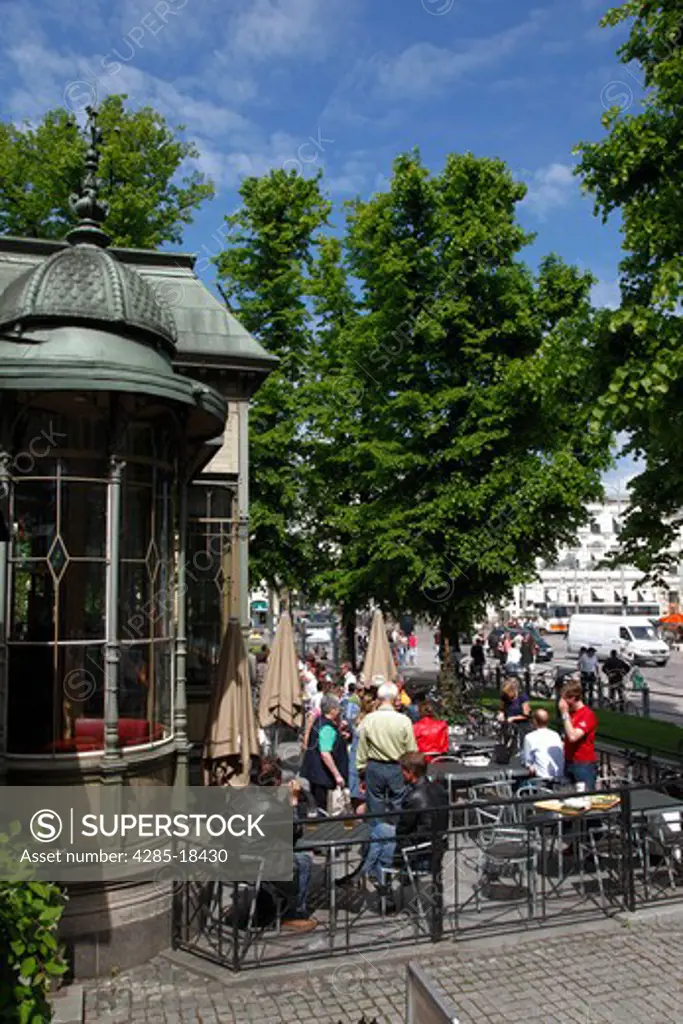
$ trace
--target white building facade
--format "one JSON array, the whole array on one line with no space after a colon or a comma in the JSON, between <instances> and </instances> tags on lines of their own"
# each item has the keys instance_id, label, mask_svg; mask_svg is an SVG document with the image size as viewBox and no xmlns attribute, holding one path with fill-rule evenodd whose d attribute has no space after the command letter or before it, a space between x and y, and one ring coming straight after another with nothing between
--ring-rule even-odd
<instances>
[{"instance_id":1,"label":"white building facade","mask_svg":"<svg viewBox=\"0 0 683 1024\"><path fill-rule=\"evenodd\" d=\"M683 585L683 571L675 572L665 580L665 587L641 583L642 572L634 567L599 568L606 556L617 548L620 529L628 508L627 500L620 495L588 506L591 517L590 522L579 530L574 546L561 549L556 564L547 564L539 560L537 582L515 587L512 611L518 615L545 607L567 605L573 612L578 606L603 605L658 605L661 614L679 610ZM680 538L674 549L679 567L683 570L683 545Z\"/></svg>"}]
</instances>

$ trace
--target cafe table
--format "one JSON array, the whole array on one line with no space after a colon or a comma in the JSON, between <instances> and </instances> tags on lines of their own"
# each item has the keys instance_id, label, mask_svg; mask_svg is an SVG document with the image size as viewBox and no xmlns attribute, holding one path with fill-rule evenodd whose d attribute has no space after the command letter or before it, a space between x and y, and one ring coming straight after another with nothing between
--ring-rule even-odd
<instances>
[{"instance_id":1,"label":"cafe table","mask_svg":"<svg viewBox=\"0 0 683 1024\"><path fill-rule=\"evenodd\" d=\"M369 844L370 836L369 823L363 819L357 818L350 821L337 818L309 819L303 823L303 834L294 847L298 851L309 851L313 853L324 853L326 860L325 872L326 882L329 893L329 932L331 939L336 932L337 918L335 871L341 855L352 844L362 846Z\"/></svg>"},{"instance_id":2,"label":"cafe table","mask_svg":"<svg viewBox=\"0 0 683 1024\"><path fill-rule=\"evenodd\" d=\"M465 789L490 782L507 781L518 781L529 777L527 769L523 766L519 758L515 756L506 764L491 763L484 765L464 765L455 760L444 760L430 764L427 769L428 777L433 781L446 781L451 791Z\"/></svg>"},{"instance_id":3,"label":"cafe table","mask_svg":"<svg viewBox=\"0 0 683 1024\"><path fill-rule=\"evenodd\" d=\"M559 881L550 891L557 892L570 874L564 872L564 843L569 837L576 847L585 841L587 822L610 818L621 813L621 799L618 792L597 794L602 806L593 805L590 809L582 810L564 807L560 810L552 810L550 805L565 801L567 797L578 795L573 791L558 791L554 797L535 802L536 814L527 819L526 825L533 828L556 827L557 831ZM649 788L628 788L632 825L636 818L645 819L665 813L677 812L683 816L683 801L668 794ZM565 822L569 828L569 835L565 831ZM607 802L610 796L614 797L612 803Z\"/></svg>"}]
</instances>

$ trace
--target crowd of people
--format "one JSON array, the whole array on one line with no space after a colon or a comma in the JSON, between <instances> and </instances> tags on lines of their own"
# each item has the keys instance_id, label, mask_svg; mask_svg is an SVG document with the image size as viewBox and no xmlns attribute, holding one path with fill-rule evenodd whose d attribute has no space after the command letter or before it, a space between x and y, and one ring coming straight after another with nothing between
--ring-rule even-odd
<instances>
[{"instance_id":1,"label":"crowd of people","mask_svg":"<svg viewBox=\"0 0 683 1024\"><path fill-rule=\"evenodd\" d=\"M294 813L295 847L307 818L323 815L367 816L369 837L357 870L336 884L348 884L362 877L376 888L389 911L393 905L386 877L406 849L418 848L419 868L438 870L445 850L448 827L448 796L444 785L428 778L429 764L434 758L449 753L449 727L430 700L413 700L400 677L393 683L378 675L368 681L356 675L348 661L335 672L325 657L311 652L298 664L304 704L304 724L300 741L302 751L295 770L285 771L277 759L264 758L257 780L260 785L289 784ZM598 667L592 650L582 651L577 671L557 692L557 722L552 725L547 709L533 707L519 675L509 670L511 650L526 658L534 656L532 644L502 635L501 642L506 664L499 715L502 743L515 746L530 776L550 787L569 782L595 788L597 776L596 734L598 719L590 706ZM317 926L308 909L312 853L295 849L295 875L284 923L305 929ZM476 637L471 647L472 669L484 671L486 652L483 637ZM394 630L392 645L398 644L397 661L410 657L409 637ZM262 672L268 653L265 648L256 661ZM605 673L622 668L607 660Z\"/></svg>"},{"instance_id":2,"label":"crowd of people","mask_svg":"<svg viewBox=\"0 0 683 1024\"><path fill-rule=\"evenodd\" d=\"M315 815L340 814L369 817L369 839L362 863L341 885L361 877L376 887L391 911L391 895L385 887L386 870L392 866L407 845L418 843L423 836L444 836L448 828L448 796L442 784L428 781L428 762L449 750L449 727L429 701L413 702L401 679L394 683L377 674L371 681L359 680L347 662L335 673L312 652L299 665L306 718L301 739L301 758L296 772L286 772L276 759L265 759L256 778L260 785L289 784L295 813L295 842L301 837L304 819ZM311 876L311 853L295 850L295 877L284 922L288 927L309 928L317 923L308 915L308 894ZM421 859L442 858L445 847L438 840Z\"/></svg>"},{"instance_id":3,"label":"crowd of people","mask_svg":"<svg viewBox=\"0 0 683 1024\"><path fill-rule=\"evenodd\" d=\"M519 744L521 760L531 775L543 783L553 785L567 781L573 784L584 784L589 791L594 789L597 781L598 761L595 744L598 722L595 712L584 701L584 688L579 678L571 678L558 689L557 704L557 729L550 728L550 715L545 708L537 708L532 712L530 696L521 689L518 679L509 677L504 680L501 692L501 706L498 716L504 731L505 740L513 738Z\"/></svg>"}]
</instances>

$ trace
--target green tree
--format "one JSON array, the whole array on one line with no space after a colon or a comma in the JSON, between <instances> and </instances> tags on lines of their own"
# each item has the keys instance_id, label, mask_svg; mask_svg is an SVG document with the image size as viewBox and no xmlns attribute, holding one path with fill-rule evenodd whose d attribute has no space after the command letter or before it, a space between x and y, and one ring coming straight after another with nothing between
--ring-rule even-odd
<instances>
[{"instance_id":1,"label":"green tree","mask_svg":"<svg viewBox=\"0 0 683 1024\"><path fill-rule=\"evenodd\" d=\"M308 386L318 367L312 317L312 270L331 205L321 194L319 177L306 179L278 168L262 178L246 178L241 187L242 207L226 219L229 229L229 245L216 259L220 287L230 309L281 363L255 395L250 412L250 569L253 580L264 580L276 588L298 588L311 577L316 548L310 541L316 527L307 493L306 433L308 417Z\"/></svg>"},{"instance_id":2,"label":"green tree","mask_svg":"<svg viewBox=\"0 0 683 1024\"><path fill-rule=\"evenodd\" d=\"M102 102L98 118L104 137L100 166L101 194L111 205L106 227L114 245L154 249L166 242L181 242L183 227L191 222L194 212L215 190L199 171L185 171L187 161L199 155L195 145L178 137L183 127L171 128L160 114L148 106L135 111L125 110L123 95L111 95ZM77 191L82 180L86 143L68 110L58 109L48 112L37 126L0 123L0 233L60 240L75 222L69 203L70 196Z\"/></svg>"},{"instance_id":3,"label":"green tree","mask_svg":"<svg viewBox=\"0 0 683 1024\"><path fill-rule=\"evenodd\" d=\"M603 27L630 21L630 36L618 53L623 64L637 63L643 76L644 92L637 108L609 110L602 119L607 135L597 143L581 143L579 171L586 189L594 196L596 212L605 220L617 210L621 217L624 255L620 266L622 302L619 310L606 315L595 351L594 378L601 383L602 395L596 409L597 416L630 436L624 450L645 462L645 468L631 484L632 505L621 539L621 557L655 576L671 562L666 552L680 528L683 502L683 333L680 307L683 285L683 0L631 0L604 15Z\"/></svg>"},{"instance_id":4,"label":"green tree","mask_svg":"<svg viewBox=\"0 0 683 1024\"><path fill-rule=\"evenodd\" d=\"M536 279L517 256L531 239L516 221L515 208L526 192L500 161L450 155L443 173L431 176L415 153L398 158L388 192L352 204L344 246L348 274L357 282L359 301L337 344L347 396L330 427L332 444L353 482L354 497L334 515L340 538L337 559L326 571L330 589L344 602L368 593L394 613L407 610L439 620L444 636L453 640L489 600L502 598L515 584L533 576L536 557L553 558L560 542L569 541L584 518L586 501L601 494L600 471L609 464L609 431L587 432L592 401L583 375L590 364L595 318L588 299L592 278L552 257L545 260Z\"/></svg>"}]
</instances>

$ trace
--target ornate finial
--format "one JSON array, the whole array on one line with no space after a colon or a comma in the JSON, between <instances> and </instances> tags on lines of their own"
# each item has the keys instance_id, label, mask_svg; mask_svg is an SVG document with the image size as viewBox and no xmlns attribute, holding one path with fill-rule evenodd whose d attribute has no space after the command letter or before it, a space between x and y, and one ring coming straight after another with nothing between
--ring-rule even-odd
<instances>
[{"instance_id":1,"label":"ornate finial","mask_svg":"<svg viewBox=\"0 0 683 1024\"><path fill-rule=\"evenodd\" d=\"M67 234L67 240L72 244L91 244L103 247L109 244L109 238L100 226L109 214L109 204L98 197L98 189L101 183L97 176L100 157L100 147L103 139L102 132L97 123L97 110L89 105L85 110L88 116L86 131L90 137L85 160L85 173L79 194L73 194L70 198L71 209L79 219L79 224Z\"/></svg>"}]
</instances>

